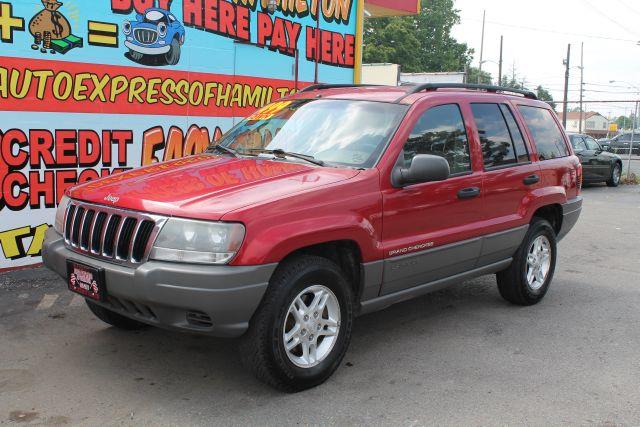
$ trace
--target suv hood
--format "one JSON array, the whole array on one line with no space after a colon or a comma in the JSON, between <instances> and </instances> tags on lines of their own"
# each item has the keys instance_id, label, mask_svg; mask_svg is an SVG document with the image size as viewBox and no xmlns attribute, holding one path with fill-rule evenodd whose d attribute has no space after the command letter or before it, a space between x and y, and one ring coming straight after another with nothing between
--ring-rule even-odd
<instances>
[{"instance_id":1,"label":"suv hood","mask_svg":"<svg viewBox=\"0 0 640 427\"><path fill-rule=\"evenodd\" d=\"M355 177L360 172L352 169L340 169L308 166L304 164L249 158L234 158L204 154L152 165L89 182L72 188L69 194L71 198L92 203L165 215L210 220L218 220L227 213L240 208L267 201L273 201L291 194L311 190Z\"/></svg>"}]
</instances>

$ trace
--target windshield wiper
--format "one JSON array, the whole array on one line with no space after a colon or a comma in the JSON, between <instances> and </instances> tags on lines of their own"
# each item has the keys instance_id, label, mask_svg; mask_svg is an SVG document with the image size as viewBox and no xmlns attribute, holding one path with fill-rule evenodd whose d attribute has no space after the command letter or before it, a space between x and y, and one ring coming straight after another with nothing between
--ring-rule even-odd
<instances>
[{"instance_id":1,"label":"windshield wiper","mask_svg":"<svg viewBox=\"0 0 640 427\"><path fill-rule=\"evenodd\" d=\"M251 150L246 150L247 152L261 154L268 154L273 155L277 158L283 159L289 157L298 159L303 160L316 165L321 166L325 166L325 162L321 160L315 159L315 157L308 155L298 154L300 153L287 152L281 149L270 150L260 149L249 149Z\"/></svg>"},{"instance_id":2,"label":"windshield wiper","mask_svg":"<svg viewBox=\"0 0 640 427\"><path fill-rule=\"evenodd\" d=\"M222 151L226 153L231 155L233 157L239 157L239 154L234 150L225 146L221 145L217 145L207 148L206 152L211 153L216 150Z\"/></svg>"}]
</instances>

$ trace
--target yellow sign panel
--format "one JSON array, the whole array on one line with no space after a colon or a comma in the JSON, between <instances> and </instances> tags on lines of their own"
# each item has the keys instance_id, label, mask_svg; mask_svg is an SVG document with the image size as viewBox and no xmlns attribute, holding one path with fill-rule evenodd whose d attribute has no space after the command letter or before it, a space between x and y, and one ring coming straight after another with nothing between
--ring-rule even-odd
<instances>
[{"instance_id":1,"label":"yellow sign panel","mask_svg":"<svg viewBox=\"0 0 640 427\"><path fill-rule=\"evenodd\" d=\"M609 132L618 132L618 124L616 123L611 123L609 126Z\"/></svg>"},{"instance_id":2,"label":"yellow sign panel","mask_svg":"<svg viewBox=\"0 0 640 427\"><path fill-rule=\"evenodd\" d=\"M274 102L259 110L248 118L249 121L263 121L268 120L272 118L277 114L292 104L292 101L281 101L279 102Z\"/></svg>"}]
</instances>

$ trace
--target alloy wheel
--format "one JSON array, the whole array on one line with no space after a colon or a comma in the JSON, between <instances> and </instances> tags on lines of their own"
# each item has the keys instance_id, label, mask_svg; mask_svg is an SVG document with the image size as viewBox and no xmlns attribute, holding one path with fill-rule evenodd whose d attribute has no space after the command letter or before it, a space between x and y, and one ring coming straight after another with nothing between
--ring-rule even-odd
<instances>
[{"instance_id":1,"label":"alloy wheel","mask_svg":"<svg viewBox=\"0 0 640 427\"><path fill-rule=\"evenodd\" d=\"M283 328L283 340L285 351L290 361L295 365L301 368L311 368L318 365L327 358L333 349L337 341L340 329L341 314L338 300L334 293L327 287L319 285L314 285L307 288L297 295L291 304L285 317Z\"/></svg>"},{"instance_id":2,"label":"alloy wheel","mask_svg":"<svg viewBox=\"0 0 640 427\"><path fill-rule=\"evenodd\" d=\"M620 181L621 177L621 169L619 165L616 165L614 168L612 176L613 182L613 183L617 185Z\"/></svg>"},{"instance_id":3,"label":"alloy wheel","mask_svg":"<svg viewBox=\"0 0 640 427\"><path fill-rule=\"evenodd\" d=\"M543 235L536 238L531 245L528 252L526 277L529 288L534 291L540 290L543 286L549 274L551 265L551 245L548 238Z\"/></svg>"}]
</instances>

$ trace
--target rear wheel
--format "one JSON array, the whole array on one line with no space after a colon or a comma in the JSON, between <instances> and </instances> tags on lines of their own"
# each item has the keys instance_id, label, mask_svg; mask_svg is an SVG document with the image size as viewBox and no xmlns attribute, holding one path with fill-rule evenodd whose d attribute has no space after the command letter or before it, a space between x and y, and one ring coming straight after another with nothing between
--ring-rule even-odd
<instances>
[{"instance_id":1,"label":"rear wheel","mask_svg":"<svg viewBox=\"0 0 640 427\"><path fill-rule=\"evenodd\" d=\"M622 171L622 166L618 163L616 163L612 169L610 178L606 181L607 186L612 187L618 187L620 183Z\"/></svg>"},{"instance_id":2,"label":"rear wheel","mask_svg":"<svg viewBox=\"0 0 640 427\"><path fill-rule=\"evenodd\" d=\"M288 261L276 271L261 305L252 320L249 330L241 340L240 349L241 358L246 367L251 370L258 379L282 391L295 392L317 386L327 380L339 366L349 345L353 320L353 292L343 273L336 264L322 257L304 255Z\"/></svg>"},{"instance_id":3,"label":"rear wheel","mask_svg":"<svg viewBox=\"0 0 640 427\"><path fill-rule=\"evenodd\" d=\"M497 274L497 282L501 296L506 300L514 304L528 306L536 304L542 300L546 294L553 278L556 262L556 253L557 243L556 234L549 222L541 218L534 218L532 223L522 244L516 253L513 262L510 267Z\"/></svg>"},{"instance_id":4,"label":"rear wheel","mask_svg":"<svg viewBox=\"0 0 640 427\"><path fill-rule=\"evenodd\" d=\"M123 330L140 330L148 327L148 325L126 317L98 305L88 300L86 300L87 305L91 311L97 318L110 325Z\"/></svg>"}]
</instances>

